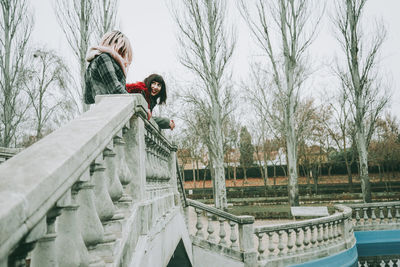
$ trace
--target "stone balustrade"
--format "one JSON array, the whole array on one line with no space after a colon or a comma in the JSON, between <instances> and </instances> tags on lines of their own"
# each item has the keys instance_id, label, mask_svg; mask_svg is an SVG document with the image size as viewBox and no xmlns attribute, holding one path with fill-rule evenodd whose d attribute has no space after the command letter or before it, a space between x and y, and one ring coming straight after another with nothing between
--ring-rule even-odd
<instances>
[{"instance_id":1,"label":"stone balustrade","mask_svg":"<svg viewBox=\"0 0 400 267\"><path fill-rule=\"evenodd\" d=\"M26 266L27 262L32 266L128 266L134 259L135 247L140 235L145 234L174 208L177 200L176 175L176 149L161 135L153 121L147 121L144 108L147 104L141 95L115 95L98 97L93 108L64 127L54 132L0 165L0 266Z\"/></svg>"},{"instance_id":2,"label":"stone balustrade","mask_svg":"<svg viewBox=\"0 0 400 267\"><path fill-rule=\"evenodd\" d=\"M341 205L335 205L336 212L334 214L320 218L274 225L258 226L254 228L254 234L257 238L257 242L258 260L259 266L284 266L296 263L300 263L327 256L350 248L355 244L355 240L351 223L351 209Z\"/></svg>"},{"instance_id":3,"label":"stone balustrade","mask_svg":"<svg viewBox=\"0 0 400 267\"><path fill-rule=\"evenodd\" d=\"M210 206L204 204L195 200L187 199L187 205L194 208L196 213L196 231L194 238L201 242L203 239L210 243L217 244L223 247L242 252L249 253L253 252L254 248L252 237L254 218L253 216L237 216ZM206 225L202 222L205 221L202 217L206 217ZM227 235L226 229L229 229L229 235Z\"/></svg>"},{"instance_id":4,"label":"stone balustrade","mask_svg":"<svg viewBox=\"0 0 400 267\"><path fill-rule=\"evenodd\" d=\"M12 157L24 149L20 148L10 148L0 147L0 164L4 162Z\"/></svg>"},{"instance_id":5,"label":"stone balustrade","mask_svg":"<svg viewBox=\"0 0 400 267\"><path fill-rule=\"evenodd\" d=\"M395 202L377 202L373 203L351 204L346 205L353 209L353 216L354 230L357 231L380 230L389 230L400 229L400 200Z\"/></svg>"}]
</instances>

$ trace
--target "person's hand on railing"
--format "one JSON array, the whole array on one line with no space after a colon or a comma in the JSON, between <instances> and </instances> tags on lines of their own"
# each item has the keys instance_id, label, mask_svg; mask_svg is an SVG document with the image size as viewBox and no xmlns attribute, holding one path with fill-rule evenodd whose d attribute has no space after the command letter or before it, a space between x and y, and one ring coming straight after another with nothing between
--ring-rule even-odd
<instances>
[{"instance_id":1,"label":"person's hand on railing","mask_svg":"<svg viewBox=\"0 0 400 267\"><path fill-rule=\"evenodd\" d=\"M147 114L148 120L150 120L152 116L152 114L150 110L147 110Z\"/></svg>"},{"instance_id":2,"label":"person's hand on railing","mask_svg":"<svg viewBox=\"0 0 400 267\"><path fill-rule=\"evenodd\" d=\"M170 120L170 124L169 125L171 130L173 130L175 128L175 124L173 120Z\"/></svg>"}]
</instances>

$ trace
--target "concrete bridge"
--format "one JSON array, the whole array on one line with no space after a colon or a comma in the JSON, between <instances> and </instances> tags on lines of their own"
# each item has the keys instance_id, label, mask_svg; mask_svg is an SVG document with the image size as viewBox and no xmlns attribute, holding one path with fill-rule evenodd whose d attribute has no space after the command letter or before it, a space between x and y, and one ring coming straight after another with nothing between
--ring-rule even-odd
<instances>
[{"instance_id":1,"label":"concrete bridge","mask_svg":"<svg viewBox=\"0 0 400 267\"><path fill-rule=\"evenodd\" d=\"M290 265L325 266L372 266L376 263L400 264L397 248L400 244L400 202L362 204L351 207L340 205L335 205L335 212L325 217L276 225L257 225L252 216L236 216L192 200L183 200L176 168L176 148L160 132L154 122L146 120L146 101L139 95L97 96L96 104L92 109L62 128L54 132L0 165L0 266L136 266L140 267L175 266L286 266ZM389 256L384 248L379 255L373 255L369 252L378 241L356 233L373 233L379 237L380 246L390 244L391 249ZM358 250L357 244L359 237L364 247ZM362 258L358 258L358 251L362 251Z\"/></svg>"}]
</instances>

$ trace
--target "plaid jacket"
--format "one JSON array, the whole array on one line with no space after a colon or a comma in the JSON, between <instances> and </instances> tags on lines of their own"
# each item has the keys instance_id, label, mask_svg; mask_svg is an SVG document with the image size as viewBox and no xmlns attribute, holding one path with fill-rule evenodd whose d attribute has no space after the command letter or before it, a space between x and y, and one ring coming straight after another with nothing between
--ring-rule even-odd
<instances>
[{"instance_id":1,"label":"plaid jacket","mask_svg":"<svg viewBox=\"0 0 400 267\"><path fill-rule=\"evenodd\" d=\"M126 79L122 69L118 63L107 53L102 53L91 61L85 73L85 87L84 100L86 104L91 104L95 103L95 96L105 94L126 94L127 92L125 88Z\"/></svg>"}]
</instances>

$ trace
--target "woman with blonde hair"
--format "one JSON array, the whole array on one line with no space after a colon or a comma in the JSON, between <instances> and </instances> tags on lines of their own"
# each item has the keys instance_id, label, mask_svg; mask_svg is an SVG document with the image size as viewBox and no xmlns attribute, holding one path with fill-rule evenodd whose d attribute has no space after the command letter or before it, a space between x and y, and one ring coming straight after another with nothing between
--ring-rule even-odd
<instances>
[{"instance_id":1,"label":"woman with blonde hair","mask_svg":"<svg viewBox=\"0 0 400 267\"><path fill-rule=\"evenodd\" d=\"M91 47L89 50L86 59L89 63L85 73L85 87L84 100L86 104L93 104L95 101L95 96L102 94L126 94L127 92L125 88L126 76L128 68L132 61L132 49L128 38L124 34L119 31L114 30L105 34L100 42L99 46Z\"/></svg>"}]
</instances>

